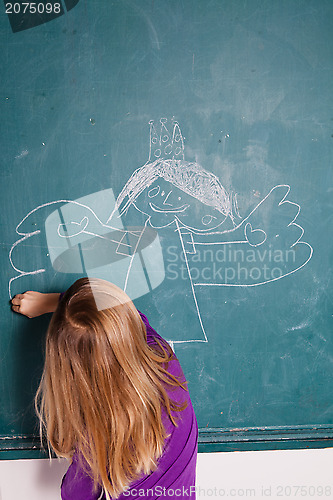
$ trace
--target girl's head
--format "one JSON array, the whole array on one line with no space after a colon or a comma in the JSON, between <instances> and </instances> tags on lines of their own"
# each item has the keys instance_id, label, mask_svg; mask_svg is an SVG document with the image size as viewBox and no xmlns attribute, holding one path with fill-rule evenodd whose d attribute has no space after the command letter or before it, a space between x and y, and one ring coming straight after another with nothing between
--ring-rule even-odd
<instances>
[{"instance_id":1,"label":"girl's head","mask_svg":"<svg viewBox=\"0 0 333 500\"><path fill-rule=\"evenodd\" d=\"M122 214L126 213L130 205L134 204L140 210L152 217L154 227L163 227L170 224L176 218L184 225L188 225L191 218L191 224L196 224L195 229L206 230L219 226L229 217L233 221L232 206L232 198L226 191L216 176L196 163L183 160L168 159L166 160L157 160L152 163L148 163L134 172L124 187L117 200L116 209ZM174 193L166 199L161 199L163 205L154 203L151 197L157 197L162 194L166 197L170 190ZM200 204L194 204L194 199L199 200ZM143 193L147 193L148 197L143 198Z\"/></svg>"},{"instance_id":2,"label":"girl's head","mask_svg":"<svg viewBox=\"0 0 333 500\"><path fill-rule=\"evenodd\" d=\"M42 425L46 430L48 441L58 455L69 457L76 451L94 479L96 485L100 483L111 496L118 496L135 478L153 471L162 452L166 431L162 423L161 401L172 420L171 410L180 408L169 399L164 384L181 385L175 378L167 374L166 369L173 352L166 346L159 345L155 350L147 345L145 325L129 297L116 286L103 280L83 278L73 284L63 296L51 320L47 335L44 372L36 398L37 409Z\"/></svg>"}]
</instances>

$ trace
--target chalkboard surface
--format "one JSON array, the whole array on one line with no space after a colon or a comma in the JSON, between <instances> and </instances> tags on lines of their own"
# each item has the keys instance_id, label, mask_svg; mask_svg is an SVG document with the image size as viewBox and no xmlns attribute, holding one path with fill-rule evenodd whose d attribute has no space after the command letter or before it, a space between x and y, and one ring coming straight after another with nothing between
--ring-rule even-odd
<instances>
[{"instance_id":1,"label":"chalkboard surface","mask_svg":"<svg viewBox=\"0 0 333 500\"><path fill-rule=\"evenodd\" d=\"M124 288L153 326L173 346L186 374L200 429L200 451L311 446L330 446L333 433L332 245L333 51L333 3L325 0L281 1L145 1L69 1L37 3L37 12L19 2L1 5L1 218L0 446L3 458L30 456L38 448L37 425L32 402L42 369L44 339L49 317L30 320L10 312L9 299L24 290L63 291L81 275L103 277Z\"/></svg>"}]
</instances>

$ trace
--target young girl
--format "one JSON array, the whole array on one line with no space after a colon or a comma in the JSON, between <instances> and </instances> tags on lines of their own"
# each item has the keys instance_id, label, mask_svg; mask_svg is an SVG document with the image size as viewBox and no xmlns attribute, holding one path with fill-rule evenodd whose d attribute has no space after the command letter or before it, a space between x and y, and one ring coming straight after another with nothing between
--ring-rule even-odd
<instances>
[{"instance_id":1,"label":"young girl","mask_svg":"<svg viewBox=\"0 0 333 500\"><path fill-rule=\"evenodd\" d=\"M36 397L36 406L42 430L45 429L48 442L57 455L71 459L71 464L62 482L61 493L63 500L160 498L195 498L195 474L198 428L183 372L177 359L168 344L153 330L145 316L139 312L126 294L116 286L103 280L83 278L77 281L63 294L43 294L31 291L15 296L12 301L13 310L31 318L49 312L54 312L47 332L45 365L41 382Z\"/></svg>"}]
</instances>

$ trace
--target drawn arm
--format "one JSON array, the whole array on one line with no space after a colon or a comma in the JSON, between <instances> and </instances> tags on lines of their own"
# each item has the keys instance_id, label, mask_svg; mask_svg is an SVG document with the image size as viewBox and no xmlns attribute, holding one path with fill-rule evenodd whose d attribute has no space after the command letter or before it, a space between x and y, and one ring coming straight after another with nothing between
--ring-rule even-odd
<instances>
[{"instance_id":1,"label":"drawn arm","mask_svg":"<svg viewBox=\"0 0 333 500\"><path fill-rule=\"evenodd\" d=\"M259 228L254 228L250 222L242 223L230 230L223 232L195 233L183 228L181 232L182 237L187 254L195 254L197 250L197 247L204 245L218 245L241 244L247 244L253 247L257 247L265 242L267 237L265 231Z\"/></svg>"}]
</instances>

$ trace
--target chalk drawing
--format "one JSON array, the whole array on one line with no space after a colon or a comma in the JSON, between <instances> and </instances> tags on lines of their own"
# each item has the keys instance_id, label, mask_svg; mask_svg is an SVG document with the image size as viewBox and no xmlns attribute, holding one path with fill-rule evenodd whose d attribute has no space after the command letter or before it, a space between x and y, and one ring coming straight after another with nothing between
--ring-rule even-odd
<instances>
[{"instance_id":1,"label":"chalk drawing","mask_svg":"<svg viewBox=\"0 0 333 500\"><path fill-rule=\"evenodd\" d=\"M243 219L239 214L237 197L225 189L217 177L197 163L185 160L184 141L178 122L172 120L170 128L166 118L161 118L157 129L154 122L150 120L149 160L141 167L134 171L115 201L111 189L103 191L107 193L103 217L98 217L90 204L96 204L96 193L76 201L59 200L36 207L17 225L16 232L22 237L12 245L9 255L10 263L18 275L9 280L9 296L13 281L21 277L45 272L44 268L28 271L22 270L14 264L12 256L15 248L41 231L23 232L19 229L24 221L35 212L44 207L58 204L57 210L51 214L46 222L46 230L51 262L55 266L60 254L73 255L73 247L82 260L81 272L89 275L89 269L93 269L96 277L96 266L91 260L91 248L87 248L87 240L98 246L98 242L104 241L113 255L100 269L101 277L108 279L108 268L117 260L115 256L123 257L122 266L116 261L117 268L121 275L119 282L124 290L133 298L149 293L163 285L167 291L173 286L171 281L181 270L183 281L175 280L178 287L183 286L197 317L198 332L191 337L166 339L172 344L191 342L207 342L208 338L197 299L197 291L202 287L253 287L280 280L295 273L308 263L314 253L311 245L302 240L304 229L296 222L301 210L300 205L287 199L291 186L283 184L275 185L264 198ZM133 281L138 282L138 257L142 258L143 250L139 243L150 228L163 236L170 246L158 247L161 258L151 263L152 255L156 253L151 251L145 259L150 279L140 291L133 289ZM143 214L145 222L141 228L124 228L133 211ZM203 265L200 259L208 250L216 256L216 261ZM172 268L167 266L167 253L171 254L171 247L174 254ZM224 258L222 268L216 269L217 255ZM172 296L169 292L168 309L172 311ZM161 270L161 259L165 265ZM178 254L180 260L174 263Z\"/></svg>"}]
</instances>

